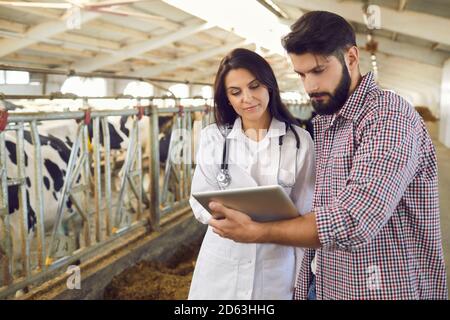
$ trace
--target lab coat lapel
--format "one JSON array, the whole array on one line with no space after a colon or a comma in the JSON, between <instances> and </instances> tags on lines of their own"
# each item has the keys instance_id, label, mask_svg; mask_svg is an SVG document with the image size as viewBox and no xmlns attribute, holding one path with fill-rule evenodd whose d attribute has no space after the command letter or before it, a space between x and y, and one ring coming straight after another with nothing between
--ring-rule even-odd
<instances>
[{"instance_id":1,"label":"lab coat lapel","mask_svg":"<svg viewBox=\"0 0 450 320\"><path fill-rule=\"evenodd\" d=\"M242 130L242 126L241 119L238 117L235 121L232 129L226 138L230 140L229 147L229 169L231 177L231 183L229 189L249 187L253 187L258 186L257 182L253 178L250 173L250 167L254 160L249 151L248 147L245 143L245 136Z\"/></svg>"},{"instance_id":2,"label":"lab coat lapel","mask_svg":"<svg viewBox=\"0 0 450 320\"><path fill-rule=\"evenodd\" d=\"M257 161L250 151L247 143L246 142L246 137L242 130L242 123L239 117L235 120L232 130L225 139L230 139L229 164L230 175L232 176L232 181L229 188L237 188L258 186L258 184L251 175L251 167L255 161ZM277 184L277 177L276 172L279 165L279 157L278 138L286 133L286 128L284 123L274 118L273 118L267 134L267 140L262 142L258 147L259 151L263 151L266 148L272 148L269 152L270 156L270 159L263 159L270 162L270 176L274 178L270 179L273 184Z\"/></svg>"},{"instance_id":3,"label":"lab coat lapel","mask_svg":"<svg viewBox=\"0 0 450 320\"><path fill-rule=\"evenodd\" d=\"M232 163L229 165L229 169L231 177L231 181L230 185L228 189L244 188L251 187L255 187L259 185L257 183L250 174L245 169L238 165Z\"/></svg>"}]
</instances>

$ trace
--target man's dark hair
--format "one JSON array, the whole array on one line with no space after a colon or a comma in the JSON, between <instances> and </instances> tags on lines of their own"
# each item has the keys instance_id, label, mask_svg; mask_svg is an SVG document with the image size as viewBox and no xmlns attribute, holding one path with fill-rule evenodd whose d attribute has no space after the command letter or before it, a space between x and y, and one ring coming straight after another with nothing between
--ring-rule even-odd
<instances>
[{"instance_id":1,"label":"man's dark hair","mask_svg":"<svg viewBox=\"0 0 450 320\"><path fill-rule=\"evenodd\" d=\"M282 39L283 46L288 53L299 54L309 53L327 56L333 55L338 57L342 56L344 50L352 46L356 46L355 33L351 25L342 17L333 13L325 11L311 11L300 17L291 27L291 32Z\"/></svg>"}]
</instances>

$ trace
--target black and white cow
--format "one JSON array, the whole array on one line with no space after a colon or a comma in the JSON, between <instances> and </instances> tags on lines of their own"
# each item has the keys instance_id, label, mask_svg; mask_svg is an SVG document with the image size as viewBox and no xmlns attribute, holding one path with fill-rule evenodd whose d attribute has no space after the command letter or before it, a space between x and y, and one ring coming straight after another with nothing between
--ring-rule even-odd
<instances>
[{"instance_id":1,"label":"black and white cow","mask_svg":"<svg viewBox=\"0 0 450 320\"><path fill-rule=\"evenodd\" d=\"M71 151L72 145L76 138L78 123L74 120L65 120L61 121L48 121L39 126L39 135L41 147L43 181L44 223L45 230L51 230L55 221L58 202L61 196ZM28 236L32 237L36 222L36 215L38 204L35 199L35 193L34 178L35 174L34 157L34 148L30 132L24 130L24 154L26 185L26 203L28 214ZM8 187L9 216L14 257L19 257L21 245L19 207L19 185L13 185ZM111 150L127 150L129 142L128 136L132 123L131 117L110 117L108 121ZM17 158L17 142L15 133L8 131L5 133L6 159L6 171L9 179L17 178L18 173ZM143 128L148 121L139 121L142 143L146 144L147 131ZM70 200L65 203L65 210L72 211L72 204ZM92 140L92 123L88 127L89 136ZM103 143L103 135L100 133L100 142ZM0 234L0 240L5 235Z\"/></svg>"},{"instance_id":2,"label":"black and white cow","mask_svg":"<svg viewBox=\"0 0 450 320\"><path fill-rule=\"evenodd\" d=\"M44 227L46 231L51 230L55 221L58 202L61 196L72 146L76 138L77 129L79 124L74 120L64 120L60 121L43 121L39 127L42 160L44 213ZM24 151L26 186L26 203L28 215L28 235L31 239L34 234L38 204L35 199L34 173L34 148L30 132L24 130ZM15 259L19 259L21 247L19 207L19 185L8 186L8 200L13 252ZM129 135L132 125L132 117L109 117L108 122L111 150L127 150L129 146ZM5 135L5 139L7 159L7 168L8 179L16 178L18 172L16 151L17 143L15 134L8 131ZM160 137L160 159L163 163L167 158L170 136L171 117L160 118L160 128L164 129ZM142 146L148 146L148 119L138 120L140 137ZM65 204L64 210L72 212L72 204L69 199ZM91 140L93 134L92 123L87 127ZM100 131L100 143L103 144L103 135ZM0 225L0 240L3 237Z\"/></svg>"},{"instance_id":3,"label":"black and white cow","mask_svg":"<svg viewBox=\"0 0 450 320\"><path fill-rule=\"evenodd\" d=\"M60 196L63 185L71 150L63 141L55 137L40 135L40 139L42 156L43 189L44 211L44 225L46 229L51 228L55 219L58 200ZM30 131L24 131L24 172L26 179L25 193L27 212L28 237L32 237L34 228L36 223L36 214L38 206L35 199L36 188L33 188L35 174L34 157L34 149ZM19 194L19 185L8 186L8 199L9 219L11 231L13 251L16 260L19 256L21 247L19 205L20 207ZM18 178L18 173L17 144L16 135L9 132L5 132L6 162L6 167L8 179ZM67 201L66 206L68 210L72 210L72 203Z\"/></svg>"}]
</instances>

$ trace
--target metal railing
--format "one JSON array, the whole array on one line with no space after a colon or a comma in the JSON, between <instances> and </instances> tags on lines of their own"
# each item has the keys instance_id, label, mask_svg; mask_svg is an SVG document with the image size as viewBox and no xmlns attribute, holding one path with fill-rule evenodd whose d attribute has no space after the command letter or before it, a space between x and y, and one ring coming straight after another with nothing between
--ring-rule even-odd
<instances>
[{"instance_id":1,"label":"metal railing","mask_svg":"<svg viewBox=\"0 0 450 320\"><path fill-rule=\"evenodd\" d=\"M18 290L31 288L62 274L68 266L102 251L109 243L141 226L146 226L150 232L159 229L161 217L188 205L192 175L194 167L194 148L196 140L193 127L203 127L215 121L212 108L207 105L196 107L183 107L176 101L177 108L159 108L154 105L120 110L91 110L52 112L20 112L0 113L0 123L7 123L0 131L0 298L10 297ZM40 121L77 120L76 136L71 146L67 163L64 167L63 185L53 200L57 202L55 212L51 213L43 195L50 190L45 181L43 147L40 140L44 134L39 132ZM118 161L113 159L110 139L109 119L125 116L129 117L128 147L123 152L124 156ZM165 163L160 163L160 149L159 136L168 132L160 133L159 118L166 116L171 121L169 146ZM18 207L15 213L9 214L9 201L13 195L17 191ZM29 231L29 210L34 210L35 218L34 232ZM288 107L295 116L303 106L291 102ZM15 173L7 164L15 157ZM54 215L50 228L47 222L50 214ZM144 184L145 176L149 177L149 188ZM15 142L15 150L6 145ZM119 163L120 167L116 168L113 163ZM72 209L67 208L70 201Z\"/></svg>"},{"instance_id":2,"label":"metal railing","mask_svg":"<svg viewBox=\"0 0 450 320\"><path fill-rule=\"evenodd\" d=\"M210 107L183 107L159 109L154 106L120 110L89 110L51 113L39 112L35 113L17 112L1 115L7 117L7 126L0 131L0 255L1 262L0 298L10 296L18 290L33 287L65 272L64 268L88 255L101 251L102 247L112 240L133 230L136 226L147 225L149 230L158 229L161 216L187 205L193 168L192 153L192 114L200 112L203 125L211 122ZM43 146L41 144L40 121L78 120L76 135L70 150L70 154L67 164L61 171L65 173L61 190L55 197L57 201L56 212L49 212L49 203L45 202L44 192L48 194L49 189L45 182ZM120 168L112 168L109 119L128 115L131 122L128 137L128 146ZM161 166L159 159L159 129L158 122L161 112L171 115L174 123L172 127L167 161L164 165L164 177L160 178ZM18 211L9 215L9 200L17 189ZM147 120L144 138L148 138L143 153L141 124ZM34 210L35 220L33 231L29 231L30 210ZM150 189L144 192L144 175L150 176ZM46 226L50 214L54 216L51 227ZM7 166L11 159L15 157L16 166ZM11 148L11 142L15 142L15 153ZM114 190L116 178L119 186L118 190ZM31 135L31 143L24 138ZM91 135L88 129L91 125Z\"/></svg>"}]
</instances>

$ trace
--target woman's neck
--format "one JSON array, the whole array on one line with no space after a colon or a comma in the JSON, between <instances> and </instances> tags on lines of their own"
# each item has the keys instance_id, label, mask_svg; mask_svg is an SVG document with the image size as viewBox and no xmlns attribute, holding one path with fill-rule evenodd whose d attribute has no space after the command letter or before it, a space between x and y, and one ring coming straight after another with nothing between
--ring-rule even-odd
<instances>
[{"instance_id":1,"label":"woman's neck","mask_svg":"<svg viewBox=\"0 0 450 320\"><path fill-rule=\"evenodd\" d=\"M257 141L259 141L263 139L267 133L268 129L269 129L272 118L270 114L266 113L268 115L261 118L256 121L250 121L242 119L242 128L244 132L245 135L252 140Z\"/></svg>"}]
</instances>

